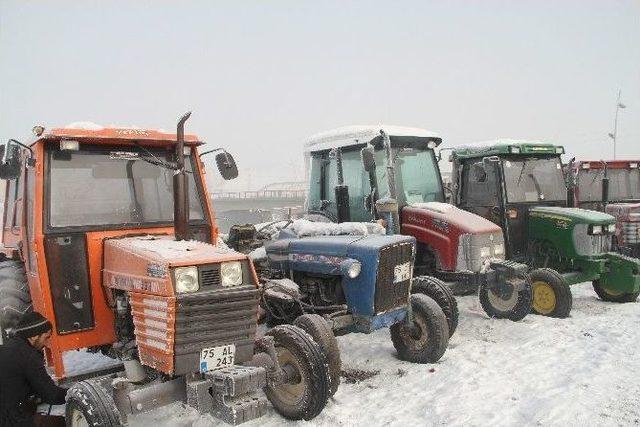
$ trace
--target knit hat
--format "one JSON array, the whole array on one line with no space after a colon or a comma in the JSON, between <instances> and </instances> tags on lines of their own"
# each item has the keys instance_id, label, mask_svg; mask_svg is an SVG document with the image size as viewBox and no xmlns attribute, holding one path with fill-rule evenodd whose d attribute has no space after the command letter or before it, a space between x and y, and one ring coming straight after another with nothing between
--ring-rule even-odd
<instances>
[{"instance_id":1,"label":"knit hat","mask_svg":"<svg viewBox=\"0 0 640 427\"><path fill-rule=\"evenodd\" d=\"M37 312L28 312L23 315L14 330L15 335L24 338L30 338L47 332L52 330L52 323L39 313Z\"/></svg>"}]
</instances>

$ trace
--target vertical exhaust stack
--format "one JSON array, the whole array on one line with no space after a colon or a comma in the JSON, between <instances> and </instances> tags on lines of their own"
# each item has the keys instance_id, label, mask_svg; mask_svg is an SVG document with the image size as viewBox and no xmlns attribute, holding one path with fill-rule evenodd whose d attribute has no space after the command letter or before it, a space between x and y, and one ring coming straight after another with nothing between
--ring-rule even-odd
<instances>
[{"instance_id":1,"label":"vertical exhaust stack","mask_svg":"<svg viewBox=\"0 0 640 427\"><path fill-rule=\"evenodd\" d=\"M190 240L189 226L189 201L187 175L185 171L184 144L184 127L185 123L189 118L192 112L187 112L182 116L178 122L177 127L176 164L177 168L173 176L174 216L174 231L176 240Z\"/></svg>"}]
</instances>

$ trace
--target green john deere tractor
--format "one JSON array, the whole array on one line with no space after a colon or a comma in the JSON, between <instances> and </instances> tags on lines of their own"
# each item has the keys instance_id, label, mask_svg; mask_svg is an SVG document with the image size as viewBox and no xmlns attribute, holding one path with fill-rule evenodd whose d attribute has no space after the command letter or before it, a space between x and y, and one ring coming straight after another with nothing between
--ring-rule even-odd
<instances>
[{"instance_id":1,"label":"green john deere tractor","mask_svg":"<svg viewBox=\"0 0 640 427\"><path fill-rule=\"evenodd\" d=\"M572 306L571 285L591 280L598 296L605 301L620 302L634 302L640 293L640 263L638 259L611 252L612 237L615 233L615 220L613 216L595 211L567 207L567 192L560 155L564 153L564 147L533 141L500 140L457 147L452 150L452 189L451 202L457 206L482 216L501 226L504 231L507 257L527 264L536 270L532 276L534 300L533 311L539 314L555 317L568 317Z\"/></svg>"}]
</instances>

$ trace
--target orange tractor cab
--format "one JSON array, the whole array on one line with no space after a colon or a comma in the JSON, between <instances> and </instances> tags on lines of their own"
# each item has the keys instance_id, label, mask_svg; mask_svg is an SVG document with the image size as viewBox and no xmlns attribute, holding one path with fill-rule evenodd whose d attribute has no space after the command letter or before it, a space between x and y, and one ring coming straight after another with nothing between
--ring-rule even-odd
<instances>
[{"instance_id":1,"label":"orange tractor cab","mask_svg":"<svg viewBox=\"0 0 640 427\"><path fill-rule=\"evenodd\" d=\"M124 361L119 372L93 372L94 377L73 384L66 408L67 425L125 425L129 416L179 399L235 425L264 414L267 400L253 393L261 387L278 412L291 419L311 419L325 407L329 392L326 356L310 336L295 326L278 326L256 340L258 294L256 273L248 257L219 244L215 217L207 191L201 155L216 151L217 167L225 180L237 177L236 163L228 152L218 148L199 155L200 139L183 131L190 112L180 119L176 134L152 130L75 126L54 129L34 128L35 139L26 144L13 139L0 148L0 178L6 181L0 268L0 323L5 337L25 311L36 310L53 323L53 335L45 351L47 363L58 380L74 382L66 375L63 352L87 348Z\"/></svg>"}]
</instances>

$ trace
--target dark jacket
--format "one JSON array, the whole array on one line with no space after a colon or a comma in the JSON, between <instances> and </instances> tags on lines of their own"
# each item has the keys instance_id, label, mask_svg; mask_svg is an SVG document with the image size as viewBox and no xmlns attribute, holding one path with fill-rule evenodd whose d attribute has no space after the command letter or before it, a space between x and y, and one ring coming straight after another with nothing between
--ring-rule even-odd
<instances>
[{"instance_id":1,"label":"dark jacket","mask_svg":"<svg viewBox=\"0 0 640 427\"><path fill-rule=\"evenodd\" d=\"M14 337L6 341L4 345L0 346L0 426L33 426L33 407L30 403L30 398L34 396L49 404L65 404L66 389L57 386L45 370L43 353L35 349L23 338Z\"/></svg>"}]
</instances>

